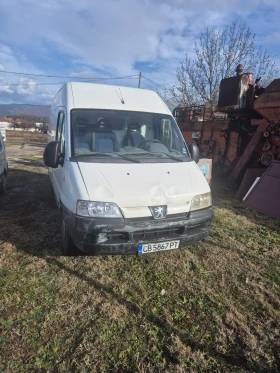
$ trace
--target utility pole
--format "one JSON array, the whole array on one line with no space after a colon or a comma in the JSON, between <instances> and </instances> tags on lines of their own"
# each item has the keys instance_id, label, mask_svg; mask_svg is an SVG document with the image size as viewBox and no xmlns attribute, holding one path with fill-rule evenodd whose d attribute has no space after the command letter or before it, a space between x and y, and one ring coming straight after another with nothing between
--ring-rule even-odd
<instances>
[{"instance_id":1,"label":"utility pole","mask_svg":"<svg viewBox=\"0 0 280 373\"><path fill-rule=\"evenodd\" d=\"M140 88L141 82L142 74L140 71L139 75L138 88Z\"/></svg>"}]
</instances>

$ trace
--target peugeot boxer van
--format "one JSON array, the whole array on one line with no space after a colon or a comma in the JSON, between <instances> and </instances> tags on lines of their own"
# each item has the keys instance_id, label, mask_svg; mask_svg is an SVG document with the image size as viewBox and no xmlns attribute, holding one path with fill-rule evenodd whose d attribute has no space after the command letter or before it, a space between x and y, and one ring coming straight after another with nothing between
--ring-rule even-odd
<instances>
[{"instance_id":1,"label":"peugeot boxer van","mask_svg":"<svg viewBox=\"0 0 280 373\"><path fill-rule=\"evenodd\" d=\"M62 221L63 254L71 255L78 249L89 255L127 254L142 255L156 252L183 248L204 239L208 236L213 212L211 193L207 182L196 163L199 157L198 147L192 143L187 147L180 131L166 104L155 91L88 83L72 82L64 84L53 100L48 127L49 142L44 151L44 163L48 166L51 185L57 204L61 211Z\"/></svg>"}]
</instances>

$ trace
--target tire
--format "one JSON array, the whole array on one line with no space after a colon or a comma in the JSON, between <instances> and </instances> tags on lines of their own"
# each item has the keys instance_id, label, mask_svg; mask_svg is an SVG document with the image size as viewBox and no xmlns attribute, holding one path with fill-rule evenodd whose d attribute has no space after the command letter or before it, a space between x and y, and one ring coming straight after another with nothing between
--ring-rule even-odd
<instances>
[{"instance_id":1,"label":"tire","mask_svg":"<svg viewBox=\"0 0 280 373\"><path fill-rule=\"evenodd\" d=\"M81 255L81 253L77 247L75 245L68 231L67 226L63 217L62 218L62 225L61 223L62 229L61 227L62 233L62 237L61 254L65 256L76 256Z\"/></svg>"},{"instance_id":2,"label":"tire","mask_svg":"<svg viewBox=\"0 0 280 373\"><path fill-rule=\"evenodd\" d=\"M3 195L6 191L6 177L5 173L3 173L0 184L0 194Z\"/></svg>"}]
</instances>

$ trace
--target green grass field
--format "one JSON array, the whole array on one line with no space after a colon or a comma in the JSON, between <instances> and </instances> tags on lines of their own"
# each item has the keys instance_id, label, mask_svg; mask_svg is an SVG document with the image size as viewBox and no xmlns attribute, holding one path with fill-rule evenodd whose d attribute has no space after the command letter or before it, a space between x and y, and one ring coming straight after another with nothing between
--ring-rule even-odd
<instances>
[{"instance_id":1,"label":"green grass field","mask_svg":"<svg viewBox=\"0 0 280 373\"><path fill-rule=\"evenodd\" d=\"M137 258L132 256L100 257L59 257L60 233L60 216L51 199L47 175L40 153L35 156L30 153L17 158L13 157L14 145L8 148L10 165L7 194L0 201L0 372L232 372L280 372L280 225L278 221L243 208L233 197L233 193L226 189L214 190L215 215L210 236L206 241L185 249Z\"/></svg>"}]
</instances>

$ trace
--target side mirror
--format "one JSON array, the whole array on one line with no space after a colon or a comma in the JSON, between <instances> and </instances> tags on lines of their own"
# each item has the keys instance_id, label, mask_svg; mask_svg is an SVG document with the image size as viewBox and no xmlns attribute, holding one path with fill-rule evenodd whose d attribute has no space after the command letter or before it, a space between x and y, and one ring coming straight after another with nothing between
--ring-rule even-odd
<instances>
[{"instance_id":1,"label":"side mirror","mask_svg":"<svg viewBox=\"0 0 280 373\"><path fill-rule=\"evenodd\" d=\"M191 142L188 146L189 151L193 160L197 163L198 163L200 157L200 153L199 148L195 142Z\"/></svg>"},{"instance_id":2,"label":"side mirror","mask_svg":"<svg viewBox=\"0 0 280 373\"><path fill-rule=\"evenodd\" d=\"M59 163L59 153L60 143L57 141L53 141L49 143L48 143L44 151L43 157L45 165L52 168L57 168Z\"/></svg>"}]
</instances>

